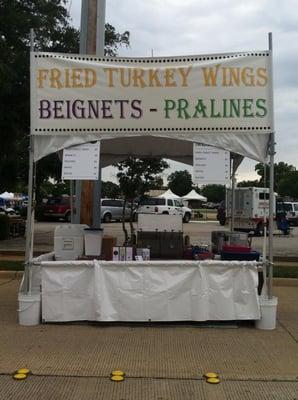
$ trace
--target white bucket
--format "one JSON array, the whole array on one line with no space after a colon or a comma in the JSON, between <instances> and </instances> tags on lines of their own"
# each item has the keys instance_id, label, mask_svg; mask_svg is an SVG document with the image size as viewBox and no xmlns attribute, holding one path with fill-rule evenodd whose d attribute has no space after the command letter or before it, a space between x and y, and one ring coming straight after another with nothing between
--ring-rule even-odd
<instances>
[{"instance_id":1,"label":"white bucket","mask_svg":"<svg viewBox=\"0 0 298 400\"><path fill-rule=\"evenodd\" d=\"M20 325L28 326L32 326L40 324L41 310L41 297L40 293L29 294L19 293L18 295L19 307L18 312Z\"/></svg>"},{"instance_id":2,"label":"white bucket","mask_svg":"<svg viewBox=\"0 0 298 400\"><path fill-rule=\"evenodd\" d=\"M270 299L261 296L260 295L259 300L261 315L261 319L255 321L255 325L257 329L270 330L275 329L276 327L276 314L278 301L277 297L273 297Z\"/></svg>"},{"instance_id":3,"label":"white bucket","mask_svg":"<svg viewBox=\"0 0 298 400\"><path fill-rule=\"evenodd\" d=\"M89 228L84 230L85 251L85 255L90 256L100 256L101 254L102 241L103 233L103 229L95 229Z\"/></svg>"}]
</instances>

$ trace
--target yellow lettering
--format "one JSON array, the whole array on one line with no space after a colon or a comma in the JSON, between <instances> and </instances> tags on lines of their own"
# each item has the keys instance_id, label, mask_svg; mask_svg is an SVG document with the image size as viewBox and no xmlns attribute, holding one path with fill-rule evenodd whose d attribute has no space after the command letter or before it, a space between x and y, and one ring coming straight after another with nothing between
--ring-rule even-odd
<instances>
[{"instance_id":1,"label":"yellow lettering","mask_svg":"<svg viewBox=\"0 0 298 400\"><path fill-rule=\"evenodd\" d=\"M231 75L230 76L230 86L235 86L233 85L240 86L240 68L234 67L236 68L230 68Z\"/></svg>"},{"instance_id":2,"label":"yellow lettering","mask_svg":"<svg viewBox=\"0 0 298 400\"><path fill-rule=\"evenodd\" d=\"M43 88L44 86L43 87L43 82L46 78L49 72L49 70L47 69L39 69L38 72L37 80L38 84L38 88Z\"/></svg>"},{"instance_id":3,"label":"yellow lettering","mask_svg":"<svg viewBox=\"0 0 298 400\"><path fill-rule=\"evenodd\" d=\"M84 87L81 81L81 79L82 69L76 68L72 70L72 80L73 82L72 87L76 88L80 88Z\"/></svg>"},{"instance_id":4,"label":"yellow lettering","mask_svg":"<svg viewBox=\"0 0 298 400\"><path fill-rule=\"evenodd\" d=\"M174 79L174 74L175 70L171 68L167 68L166 70L165 68L164 78L165 76L165 87L176 87L177 85Z\"/></svg>"},{"instance_id":5,"label":"yellow lettering","mask_svg":"<svg viewBox=\"0 0 298 400\"><path fill-rule=\"evenodd\" d=\"M247 86L255 86L255 78L253 68L249 67L246 67L242 69L241 74L241 78L243 83Z\"/></svg>"},{"instance_id":6,"label":"yellow lettering","mask_svg":"<svg viewBox=\"0 0 298 400\"><path fill-rule=\"evenodd\" d=\"M220 64L219 64L215 66L215 70L214 68L206 67L202 67L203 72L204 84L206 86L217 86L217 76L220 66Z\"/></svg>"},{"instance_id":7,"label":"yellow lettering","mask_svg":"<svg viewBox=\"0 0 298 400\"><path fill-rule=\"evenodd\" d=\"M102 70L107 73L108 81L108 86L110 87L114 87L114 82L113 77L114 79L113 73L118 71L118 68L114 68L110 67L109 68L105 68Z\"/></svg>"},{"instance_id":8,"label":"yellow lettering","mask_svg":"<svg viewBox=\"0 0 298 400\"><path fill-rule=\"evenodd\" d=\"M60 70L55 68L53 69L51 69L50 80L50 87L53 88L61 89L63 86L60 80L61 74Z\"/></svg>"},{"instance_id":9,"label":"yellow lettering","mask_svg":"<svg viewBox=\"0 0 298 400\"><path fill-rule=\"evenodd\" d=\"M267 72L266 68L257 68L257 77L261 79L258 79L257 81L257 85L260 86L264 86L266 85L268 81Z\"/></svg>"},{"instance_id":10,"label":"yellow lettering","mask_svg":"<svg viewBox=\"0 0 298 400\"><path fill-rule=\"evenodd\" d=\"M162 86L160 81L158 77L158 73L161 72L157 69L154 70L150 69L149 72L149 86L152 87L160 87Z\"/></svg>"},{"instance_id":11,"label":"yellow lettering","mask_svg":"<svg viewBox=\"0 0 298 400\"><path fill-rule=\"evenodd\" d=\"M65 88L71 88L70 77L70 71L71 70L67 69L65 71Z\"/></svg>"},{"instance_id":12,"label":"yellow lettering","mask_svg":"<svg viewBox=\"0 0 298 400\"><path fill-rule=\"evenodd\" d=\"M143 88L146 87L146 84L143 77L144 73L144 70L142 69L134 69L133 72L133 77L132 75L133 82L133 86L135 87L139 87Z\"/></svg>"},{"instance_id":13,"label":"yellow lettering","mask_svg":"<svg viewBox=\"0 0 298 400\"><path fill-rule=\"evenodd\" d=\"M84 69L84 73L85 87L91 87L95 86L96 82L96 77L97 79L96 72L94 69L85 68L87 69Z\"/></svg>"},{"instance_id":14,"label":"yellow lettering","mask_svg":"<svg viewBox=\"0 0 298 400\"><path fill-rule=\"evenodd\" d=\"M131 69L120 68L120 82L122 87L127 87L131 86ZM125 83L125 71L127 76L127 80Z\"/></svg>"},{"instance_id":15,"label":"yellow lettering","mask_svg":"<svg viewBox=\"0 0 298 400\"><path fill-rule=\"evenodd\" d=\"M188 86L187 79L190 72L192 68L191 66L190 66L186 68L180 67L182 68L178 68L178 70L182 78L181 88L182 87L186 87Z\"/></svg>"}]
</instances>

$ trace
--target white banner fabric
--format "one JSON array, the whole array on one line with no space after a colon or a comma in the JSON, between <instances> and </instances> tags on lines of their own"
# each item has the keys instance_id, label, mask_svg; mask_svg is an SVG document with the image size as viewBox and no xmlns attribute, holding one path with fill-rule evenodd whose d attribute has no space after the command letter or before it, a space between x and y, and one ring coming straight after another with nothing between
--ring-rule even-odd
<instances>
[{"instance_id":1,"label":"white banner fabric","mask_svg":"<svg viewBox=\"0 0 298 400\"><path fill-rule=\"evenodd\" d=\"M85 261L53 262L46 261L42 263L42 319L46 322L59 322L84 320L97 321L195 321L218 320L236 320L259 319L260 315L257 292L258 279L257 264L252 262L183 261L183 265L178 261L122 262Z\"/></svg>"},{"instance_id":2,"label":"white banner fabric","mask_svg":"<svg viewBox=\"0 0 298 400\"><path fill-rule=\"evenodd\" d=\"M265 161L268 150L269 135L273 130L271 58L271 51L250 52L156 58L114 58L67 54L43 53L31 53L31 133L34 137L34 157L35 161L49 154L70 146L97 140L124 139L132 137L157 137L209 144L260 161ZM114 162L113 143L109 143L107 155ZM135 150L132 155L147 154L145 148ZM164 157L168 146L164 145L157 156ZM178 159L186 155L178 152L173 159ZM128 152L127 145L123 142L123 153Z\"/></svg>"},{"instance_id":3,"label":"white banner fabric","mask_svg":"<svg viewBox=\"0 0 298 400\"><path fill-rule=\"evenodd\" d=\"M157 133L162 134L171 134L174 138L177 132L183 133L186 137L195 132L219 134L229 131L239 133L252 132L265 134L271 132L272 108L270 93L271 78L269 71L270 51L173 57L169 58L137 58L133 59L113 58L98 58L91 56L48 53L32 53L31 58L32 100L32 135L82 135L94 132L100 137L107 137L114 133L117 137L128 135L132 131L139 135Z\"/></svg>"}]
</instances>

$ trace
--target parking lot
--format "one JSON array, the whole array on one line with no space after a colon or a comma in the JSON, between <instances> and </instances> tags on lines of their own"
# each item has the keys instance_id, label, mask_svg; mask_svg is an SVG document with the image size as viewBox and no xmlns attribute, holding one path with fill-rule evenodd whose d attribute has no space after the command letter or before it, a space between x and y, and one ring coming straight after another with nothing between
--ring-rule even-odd
<instances>
[{"instance_id":1,"label":"parking lot","mask_svg":"<svg viewBox=\"0 0 298 400\"><path fill-rule=\"evenodd\" d=\"M190 243L194 245L206 244L210 244L211 240L211 232L214 230L228 230L227 226L223 227L216 221L190 221L192 222L183 224L184 235L190 236ZM34 250L39 253L48 252L53 250L54 242L54 234L55 228L63 222L36 222L34 232ZM298 227L293 227L289 236L278 235L274 236L274 256L284 258L292 258L294 259L298 257ZM0 253L19 252L23 252L25 248L25 238L15 238L12 239L0 241ZM117 240L117 245L122 245L124 240L124 235L121 223L117 222L102 224L104 230L104 234L114 236ZM262 252L263 244L263 237L253 237L252 242L252 247L256 250ZM126 228L129 228L128 223Z\"/></svg>"}]
</instances>

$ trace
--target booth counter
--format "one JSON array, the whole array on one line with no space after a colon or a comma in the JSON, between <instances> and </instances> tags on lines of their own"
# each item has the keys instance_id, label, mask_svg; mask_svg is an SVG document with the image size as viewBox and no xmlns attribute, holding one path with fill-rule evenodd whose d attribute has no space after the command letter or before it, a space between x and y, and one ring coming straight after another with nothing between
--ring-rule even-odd
<instances>
[{"instance_id":1,"label":"booth counter","mask_svg":"<svg viewBox=\"0 0 298 400\"><path fill-rule=\"evenodd\" d=\"M258 280L258 266L257 262L221 261L172 261L110 262L93 260L89 261L51 261L52 254L35 260L40 265L40 269L32 283L37 286L40 279L42 298L42 322L90 321L141 321L196 321L219 320L255 320L260 319L260 310L257 292Z\"/></svg>"}]
</instances>

